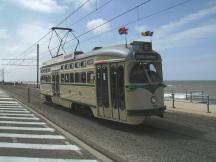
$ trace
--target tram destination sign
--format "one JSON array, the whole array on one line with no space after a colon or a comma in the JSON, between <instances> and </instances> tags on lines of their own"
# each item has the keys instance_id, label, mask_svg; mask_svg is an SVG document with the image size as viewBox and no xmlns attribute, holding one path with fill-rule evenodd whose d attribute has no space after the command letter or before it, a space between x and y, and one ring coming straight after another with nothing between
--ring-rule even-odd
<instances>
[{"instance_id":1,"label":"tram destination sign","mask_svg":"<svg viewBox=\"0 0 216 162\"><path fill-rule=\"evenodd\" d=\"M135 53L135 59L138 60L157 60L157 56L152 54L140 53Z\"/></svg>"}]
</instances>

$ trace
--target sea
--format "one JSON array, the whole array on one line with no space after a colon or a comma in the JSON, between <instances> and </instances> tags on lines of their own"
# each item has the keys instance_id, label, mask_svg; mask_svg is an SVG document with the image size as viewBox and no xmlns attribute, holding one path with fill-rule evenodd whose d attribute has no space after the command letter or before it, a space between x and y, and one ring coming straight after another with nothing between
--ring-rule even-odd
<instances>
[{"instance_id":1,"label":"sea","mask_svg":"<svg viewBox=\"0 0 216 162\"><path fill-rule=\"evenodd\" d=\"M207 96L209 96L210 100L210 104L216 104L216 80L190 80L184 81L174 80L172 81L164 81L167 87L165 88L165 92L164 94L165 98L170 98L172 93L174 93L176 99L186 99L186 98L190 99L190 98L191 93L194 100L198 100L206 102L207 100Z\"/></svg>"}]
</instances>

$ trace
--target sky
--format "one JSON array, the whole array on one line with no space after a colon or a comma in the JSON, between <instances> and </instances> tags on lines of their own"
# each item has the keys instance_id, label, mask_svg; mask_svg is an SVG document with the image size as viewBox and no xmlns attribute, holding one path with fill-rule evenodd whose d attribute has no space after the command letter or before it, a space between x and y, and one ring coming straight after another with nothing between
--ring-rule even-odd
<instances>
[{"instance_id":1,"label":"sky","mask_svg":"<svg viewBox=\"0 0 216 162\"><path fill-rule=\"evenodd\" d=\"M107 46L117 44L125 43L124 37L118 34L118 28L124 26L129 29L127 37L129 43L135 40L152 41L154 50L161 54L163 61L163 68L164 80L216 80L216 73L215 75L216 63L216 0L192 0L178 7L158 13L159 11L184 1L185 0L89 0L0 0L0 13L1 17L0 22L0 68L4 70L6 81L36 81L36 46L35 42L50 31L50 33L38 43L40 46L40 65L51 57L48 51L49 40L51 36L50 28L56 25L63 20L65 21L58 26L72 28L74 34L78 36L95 27L104 23L106 24L80 37L80 44L78 49L86 52L91 50L96 46ZM73 40L66 43L66 53L74 50L76 42L70 34L68 40ZM112 18L146 1L146 3L128 13L109 22ZM153 31L154 34L152 38L143 38L140 33L148 30ZM57 46L57 38L53 34L53 38L50 44L51 50ZM34 59L32 60L4 60L6 59ZM52 54L54 55L56 51L53 49ZM66 33L59 32L61 36ZM19 66L21 65L32 65L30 66ZM85 4L80 8L81 4Z\"/></svg>"}]
</instances>

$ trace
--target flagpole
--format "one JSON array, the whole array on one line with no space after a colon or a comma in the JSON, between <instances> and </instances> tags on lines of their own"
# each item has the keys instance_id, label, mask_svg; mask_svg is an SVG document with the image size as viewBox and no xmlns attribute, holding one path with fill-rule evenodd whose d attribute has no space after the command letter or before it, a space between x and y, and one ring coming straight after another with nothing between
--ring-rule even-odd
<instances>
[{"instance_id":1,"label":"flagpole","mask_svg":"<svg viewBox=\"0 0 216 162\"><path fill-rule=\"evenodd\" d=\"M127 49L127 36L126 35L128 34L125 34L125 37L126 47Z\"/></svg>"}]
</instances>

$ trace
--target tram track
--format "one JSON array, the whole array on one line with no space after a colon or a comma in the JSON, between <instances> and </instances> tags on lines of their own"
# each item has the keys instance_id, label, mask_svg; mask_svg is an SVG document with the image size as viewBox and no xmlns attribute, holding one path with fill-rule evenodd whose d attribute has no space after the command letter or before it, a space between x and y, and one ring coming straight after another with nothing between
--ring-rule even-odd
<instances>
[{"instance_id":1,"label":"tram track","mask_svg":"<svg viewBox=\"0 0 216 162\"><path fill-rule=\"evenodd\" d=\"M69 113L67 108L60 109L59 111L58 106L51 104L42 104L40 99L38 90L31 89L31 99L30 107L35 106L34 110L41 111L48 118L52 118L53 122L60 126L62 128L69 132L73 131L83 137L87 139L92 143L97 143L104 151L109 150L113 154L118 155L122 160L135 161L195 161L216 161L216 157L213 152L216 148L214 135L216 130L214 125L215 119L202 118L199 116L188 115L180 113L166 113L164 119L156 118L147 119L144 124L137 126L131 126L98 119L93 119L89 116L82 116L82 114L76 113ZM5 90L13 93L15 97L25 102L27 101L27 89L16 87L5 87ZM70 127L69 124L70 122L73 122ZM58 114L58 116L54 116L54 114ZM85 131L85 134L81 133ZM44 107L42 110L41 106Z\"/></svg>"}]
</instances>

